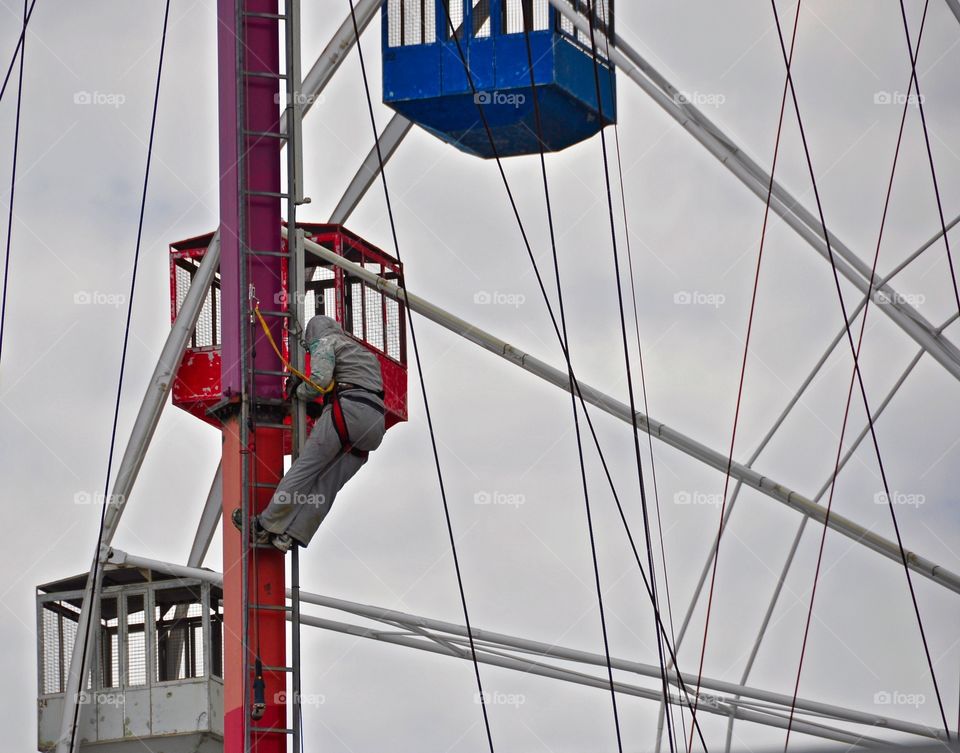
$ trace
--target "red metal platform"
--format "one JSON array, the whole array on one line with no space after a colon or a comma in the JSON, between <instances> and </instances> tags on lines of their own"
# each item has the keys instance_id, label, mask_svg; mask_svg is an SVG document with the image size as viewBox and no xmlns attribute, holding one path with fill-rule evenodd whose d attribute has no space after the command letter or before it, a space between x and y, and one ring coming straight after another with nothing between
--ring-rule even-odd
<instances>
[{"instance_id":1,"label":"red metal platform","mask_svg":"<svg viewBox=\"0 0 960 753\"><path fill-rule=\"evenodd\" d=\"M384 384L387 427L407 419L407 362L404 312L402 305L342 270L307 254L307 273L305 285L304 324L315 314L324 314L336 320L346 332L376 355L381 365ZM223 400L221 381L221 302L219 273L209 292L172 387L173 403L217 428L222 428L218 418L208 413L209 409ZM341 225L299 223L307 238L390 281L397 282L402 274L401 264L391 256ZM170 244L171 321L175 318L213 234L209 233ZM260 301L262 310L287 311L291 304L286 260L281 261L282 292L272 301ZM290 332L284 327L282 349L286 351ZM282 250L287 251L285 240Z\"/></svg>"}]
</instances>

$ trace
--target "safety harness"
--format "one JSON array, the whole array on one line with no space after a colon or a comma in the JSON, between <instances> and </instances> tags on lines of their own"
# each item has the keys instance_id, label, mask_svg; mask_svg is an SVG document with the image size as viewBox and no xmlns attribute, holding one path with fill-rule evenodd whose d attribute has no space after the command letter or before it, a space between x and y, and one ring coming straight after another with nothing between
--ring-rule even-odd
<instances>
[{"instance_id":1,"label":"safety harness","mask_svg":"<svg viewBox=\"0 0 960 753\"><path fill-rule=\"evenodd\" d=\"M341 398L363 403L383 413L384 409L381 404L367 397L362 393L367 393L377 396L382 400L384 393L380 391L375 391L365 388L351 385L343 387L339 386L334 391L330 400L331 406L333 423L342 447L342 451L363 459L368 458L369 452L354 448L342 407Z\"/></svg>"}]
</instances>

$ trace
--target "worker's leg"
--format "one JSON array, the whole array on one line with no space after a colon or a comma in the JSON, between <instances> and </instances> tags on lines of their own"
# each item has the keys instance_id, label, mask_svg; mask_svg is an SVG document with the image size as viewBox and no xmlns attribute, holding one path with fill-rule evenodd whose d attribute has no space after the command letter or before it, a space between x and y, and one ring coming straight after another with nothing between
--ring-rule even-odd
<instances>
[{"instance_id":1,"label":"worker's leg","mask_svg":"<svg viewBox=\"0 0 960 753\"><path fill-rule=\"evenodd\" d=\"M362 457L349 453L342 454L319 475L311 492L303 503L296 505L296 512L285 532L304 545L309 544L319 527L330 511L339 491L367 461L366 455Z\"/></svg>"},{"instance_id":2,"label":"worker's leg","mask_svg":"<svg viewBox=\"0 0 960 753\"><path fill-rule=\"evenodd\" d=\"M351 453L342 453L318 474L309 493L299 500L295 500L293 515L286 522L285 532L304 545L308 544L325 518L329 513L339 491L365 463L368 458ZM345 398L341 402L345 420L352 442L357 450L368 452L378 448L384 435L384 417L377 400L373 405Z\"/></svg>"},{"instance_id":3,"label":"worker's leg","mask_svg":"<svg viewBox=\"0 0 960 753\"><path fill-rule=\"evenodd\" d=\"M259 516L260 525L265 529L276 534L287 533L301 506L311 501L317 479L333 462L341 452L341 444L333 423L331 410L326 409L315 424L297 459L279 483L269 505Z\"/></svg>"}]
</instances>

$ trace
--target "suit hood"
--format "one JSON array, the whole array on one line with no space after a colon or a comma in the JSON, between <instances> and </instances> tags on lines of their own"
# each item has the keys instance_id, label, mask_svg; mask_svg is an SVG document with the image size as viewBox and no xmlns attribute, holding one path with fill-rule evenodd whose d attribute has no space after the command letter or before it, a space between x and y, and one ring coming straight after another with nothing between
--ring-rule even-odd
<instances>
[{"instance_id":1,"label":"suit hood","mask_svg":"<svg viewBox=\"0 0 960 753\"><path fill-rule=\"evenodd\" d=\"M343 334L342 328L333 318L323 315L318 315L311 318L307 324L304 337L307 343L314 342L333 334Z\"/></svg>"}]
</instances>

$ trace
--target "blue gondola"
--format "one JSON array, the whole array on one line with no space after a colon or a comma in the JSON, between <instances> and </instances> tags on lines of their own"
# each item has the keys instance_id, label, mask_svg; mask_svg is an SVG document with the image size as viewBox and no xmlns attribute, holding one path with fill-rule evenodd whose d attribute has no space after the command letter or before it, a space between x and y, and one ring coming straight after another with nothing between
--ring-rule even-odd
<instances>
[{"instance_id":1,"label":"blue gondola","mask_svg":"<svg viewBox=\"0 0 960 753\"><path fill-rule=\"evenodd\" d=\"M555 152L586 139L616 120L615 71L599 50L600 107L598 107L594 62L588 36L578 31L545 0L385 0L383 8L383 94L385 104L443 140L468 153L487 158L496 156L476 105L479 101L488 122L498 156L536 154L539 150L525 30L529 35L545 150ZM596 28L613 32L613 0L591 0ZM575 2L586 14L586 0ZM468 65L473 86L467 76L464 59ZM450 31L457 28L458 39Z\"/></svg>"}]
</instances>

